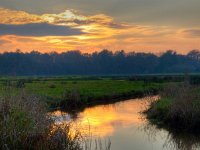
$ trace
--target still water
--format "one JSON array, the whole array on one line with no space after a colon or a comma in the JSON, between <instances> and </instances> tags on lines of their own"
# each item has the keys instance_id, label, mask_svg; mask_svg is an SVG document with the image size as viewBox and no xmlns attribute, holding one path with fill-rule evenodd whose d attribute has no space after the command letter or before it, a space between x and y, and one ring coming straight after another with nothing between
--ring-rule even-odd
<instances>
[{"instance_id":1,"label":"still water","mask_svg":"<svg viewBox=\"0 0 200 150\"><path fill-rule=\"evenodd\" d=\"M141 112L148 107L148 103L149 99L155 100L158 97L145 97L147 98L136 99L132 99L125 101L119 102L114 104L95 106L96 107L87 108L82 112L74 116L64 113L59 112L61 111L55 111L53 114L57 122L71 122L76 125L82 133L91 135L95 138L99 137L103 140L111 140L111 150L173 150L171 149L180 150L193 150L200 149L200 138L193 135L173 133L168 131L164 129L159 129L155 126L150 124L143 114Z\"/></svg>"}]
</instances>

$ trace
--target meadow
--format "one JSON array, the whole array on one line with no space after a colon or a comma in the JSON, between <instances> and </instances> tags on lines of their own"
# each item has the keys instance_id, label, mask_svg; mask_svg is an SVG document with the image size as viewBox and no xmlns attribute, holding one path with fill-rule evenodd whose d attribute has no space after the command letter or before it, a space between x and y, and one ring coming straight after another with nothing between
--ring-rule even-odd
<instances>
[{"instance_id":1,"label":"meadow","mask_svg":"<svg viewBox=\"0 0 200 150\"><path fill-rule=\"evenodd\" d=\"M79 76L68 76L64 77L22 77L8 78L10 77L4 78L5 77L0 78L0 82L1 94L7 94L4 89L12 91L8 93L16 94L23 89L28 93L37 95L41 97L47 103L53 108L58 107L63 107L67 102L67 106L75 108L77 105L81 106L94 105L98 103L111 103L116 101L123 100L130 98L140 97L149 94L155 94L161 87L163 83L154 82L150 80L146 81L142 79L133 79L129 77L101 77L93 76L95 77Z\"/></svg>"}]
</instances>

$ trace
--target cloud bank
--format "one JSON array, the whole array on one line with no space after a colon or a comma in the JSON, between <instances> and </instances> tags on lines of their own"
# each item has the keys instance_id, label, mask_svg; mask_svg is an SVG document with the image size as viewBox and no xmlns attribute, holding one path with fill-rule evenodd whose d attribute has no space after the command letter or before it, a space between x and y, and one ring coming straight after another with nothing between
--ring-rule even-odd
<instances>
[{"instance_id":1,"label":"cloud bank","mask_svg":"<svg viewBox=\"0 0 200 150\"><path fill-rule=\"evenodd\" d=\"M192 37L199 37L200 39L200 29L185 29L187 30L184 30L181 32L187 36Z\"/></svg>"},{"instance_id":2,"label":"cloud bank","mask_svg":"<svg viewBox=\"0 0 200 150\"><path fill-rule=\"evenodd\" d=\"M70 27L58 25L54 25L45 23L34 23L30 24L21 24L17 25L9 24L0 24L0 35L11 35L28 36L64 36L79 35L84 33L78 29L73 29Z\"/></svg>"},{"instance_id":3,"label":"cloud bank","mask_svg":"<svg viewBox=\"0 0 200 150\"><path fill-rule=\"evenodd\" d=\"M34 49L43 52L55 51L60 52L70 50L78 49L84 52L89 52L98 51L102 49L118 50L123 49L127 51L134 51L159 52L170 48L179 51L185 52L192 49L200 49L199 41L200 37L199 27L178 27L147 24L139 24L128 22L122 22L118 20L117 21L112 17L101 12L87 15L82 12L70 9L63 11L59 11L59 13L51 13L53 12L38 14L32 14L28 12L3 8L0 8L1 19L0 20L0 37L1 51L12 51L18 48L24 51L30 51Z\"/></svg>"}]
</instances>

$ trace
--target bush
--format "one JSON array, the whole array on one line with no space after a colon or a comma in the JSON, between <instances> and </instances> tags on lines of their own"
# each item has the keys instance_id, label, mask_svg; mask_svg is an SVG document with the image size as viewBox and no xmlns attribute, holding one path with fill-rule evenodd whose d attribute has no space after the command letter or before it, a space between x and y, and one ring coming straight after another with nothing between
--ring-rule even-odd
<instances>
[{"instance_id":1,"label":"bush","mask_svg":"<svg viewBox=\"0 0 200 150\"><path fill-rule=\"evenodd\" d=\"M81 96L79 90L73 89L75 90L67 91L63 94L63 98L62 98L63 100L61 102L60 106L61 106L66 110L71 111L75 110L80 109L81 106L85 104L84 103L81 99Z\"/></svg>"},{"instance_id":2,"label":"bush","mask_svg":"<svg viewBox=\"0 0 200 150\"><path fill-rule=\"evenodd\" d=\"M87 143L85 142L86 140L77 129L72 131L70 123L57 124L47 112L46 106L38 96L32 95L28 95L23 91L17 96L12 96L0 97L0 150L6 150L11 149L18 150L89 150L92 148L86 147ZM109 149L105 148L108 150L110 149L110 142L109 144ZM10 93L9 91L6 93Z\"/></svg>"},{"instance_id":3,"label":"bush","mask_svg":"<svg viewBox=\"0 0 200 150\"><path fill-rule=\"evenodd\" d=\"M158 123L162 122L163 125L168 126L169 126L176 129L177 130L181 130L192 132L199 132L200 130L200 95L199 95L196 87L192 86L187 82L179 84L170 84L164 88L160 95L161 98L157 101L156 102L152 102L150 107L147 112L147 114L150 119L157 120Z\"/></svg>"},{"instance_id":4,"label":"bush","mask_svg":"<svg viewBox=\"0 0 200 150\"><path fill-rule=\"evenodd\" d=\"M78 138L76 139L69 138L67 130L69 127L67 124L65 128L61 128L55 125L53 121L47 114L46 107L37 96L32 95L28 95L23 92L15 97L11 96L7 97L1 97L0 100L0 149L40 149L50 149L55 150L60 149L79 150L78 146L80 146L80 142ZM54 132L52 132L52 126L54 126Z\"/></svg>"},{"instance_id":5,"label":"bush","mask_svg":"<svg viewBox=\"0 0 200 150\"><path fill-rule=\"evenodd\" d=\"M23 80L17 80L16 83L16 88L24 88L25 86L25 81Z\"/></svg>"},{"instance_id":6,"label":"bush","mask_svg":"<svg viewBox=\"0 0 200 150\"><path fill-rule=\"evenodd\" d=\"M55 88L57 87L53 84L51 84L50 83L49 88Z\"/></svg>"}]
</instances>

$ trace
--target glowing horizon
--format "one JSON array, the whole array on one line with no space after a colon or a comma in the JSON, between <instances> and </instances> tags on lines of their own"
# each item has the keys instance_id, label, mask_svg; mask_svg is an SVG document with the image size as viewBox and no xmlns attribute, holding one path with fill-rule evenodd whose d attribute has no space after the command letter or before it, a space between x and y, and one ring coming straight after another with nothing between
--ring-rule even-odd
<instances>
[{"instance_id":1,"label":"glowing horizon","mask_svg":"<svg viewBox=\"0 0 200 150\"><path fill-rule=\"evenodd\" d=\"M73 50L79 50L84 53L90 53L104 49L115 51L120 50L125 50L125 52L135 51L136 52L146 52L159 53L170 49L175 50L179 53L186 53L191 50L196 49L200 49L200 28L196 25L192 21L190 25L174 25L174 23L162 24L157 21L155 24L150 21L144 23L140 22L128 21L126 17L119 17L109 15L105 12L100 12L84 13L83 10L67 9L62 9L57 13L50 12L48 13L31 13L27 11L12 8L8 8L0 6L0 12L1 16L0 23L0 44L1 52L10 52L19 49L23 52L29 52L33 50L41 52L50 52L52 51L61 52ZM0 2L5 6L6 2Z\"/></svg>"}]
</instances>

